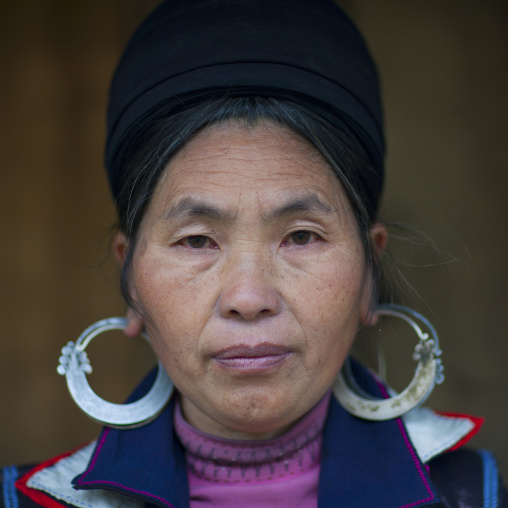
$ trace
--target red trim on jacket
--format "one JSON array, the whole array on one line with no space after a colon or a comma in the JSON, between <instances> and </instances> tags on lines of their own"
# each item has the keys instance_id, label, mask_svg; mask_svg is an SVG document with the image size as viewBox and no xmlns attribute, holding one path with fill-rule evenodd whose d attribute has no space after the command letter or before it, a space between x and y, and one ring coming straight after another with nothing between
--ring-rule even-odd
<instances>
[{"instance_id":1,"label":"red trim on jacket","mask_svg":"<svg viewBox=\"0 0 508 508\"><path fill-rule=\"evenodd\" d=\"M88 444L88 442L70 451L52 458L38 465L29 471L15 482L15 487L26 496L36 503L45 508L67 508L66 506L60 503L45 492L30 487L26 484L32 476L41 470L49 467L61 460L71 455Z\"/></svg>"},{"instance_id":2,"label":"red trim on jacket","mask_svg":"<svg viewBox=\"0 0 508 508\"><path fill-rule=\"evenodd\" d=\"M441 415L450 417L467 419L472 422L474 426L471 431L462 438L454 445L445 451L453 451L458 449L464 445L474 437L480 430L485 421L485 418L460 413L437 411L433 411L436 413Z\"/></svg>"}]
</instances>

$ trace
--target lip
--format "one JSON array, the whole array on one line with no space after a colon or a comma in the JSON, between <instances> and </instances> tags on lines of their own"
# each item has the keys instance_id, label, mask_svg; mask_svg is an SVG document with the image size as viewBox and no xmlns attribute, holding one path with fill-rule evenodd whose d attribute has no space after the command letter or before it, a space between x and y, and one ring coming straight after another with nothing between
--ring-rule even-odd
<instances>
[{"instance_id":1,"label":"lip","mask_svg":"<svg viewBox=\"0 0 508 508\"><path fill-rule=\"evenodd\" d=\"M259 372L270 369L279 365L285 361L291 355L291 351L287 347L269 343L263 343L255 346L241 345L232 346L220 351L212 357L221 367L233 370L252 373Z\"/></svg>"}]
</instances>

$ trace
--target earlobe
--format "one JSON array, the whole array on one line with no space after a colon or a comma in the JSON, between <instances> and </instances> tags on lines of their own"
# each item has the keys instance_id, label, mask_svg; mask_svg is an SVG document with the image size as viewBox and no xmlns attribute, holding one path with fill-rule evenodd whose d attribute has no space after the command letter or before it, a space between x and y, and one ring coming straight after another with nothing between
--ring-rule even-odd
<instances>
[{"instance_id":1,"label":"earlobe","mask_svg":"<svg viewBox=\"0 0 508 508\"><path fill-rule=\"evenodd\" d=\"M375 312L374 311L371 304L370 303L364 312L362 312L361 323L364 327L372 327L376 325L378 323L379 319Z\"/></svg>"},{"instance_id":2,"label":"earlobe","mask_svg":"<svg viewBox=\"0 0 508 508\"><path fill-rule=\"evenodd\" d=\"M142 317L133 309L129 307L127 314L128 323L124 331L125 335L129 337L136 337L140 335L144 327L144 321Z\"/></svg>"},{"instance_id":3,"label":"earlobe","mask_svg":"<svg viewBox=\"0 0 508 508\"><path fill-rule=\"evenodd\" d=\"M128 249L129 243L126 236L123 232L118 232L113 240L113 250L116 258L121 267L124 264L126 255Z\"/></svg>"}]
</instances>

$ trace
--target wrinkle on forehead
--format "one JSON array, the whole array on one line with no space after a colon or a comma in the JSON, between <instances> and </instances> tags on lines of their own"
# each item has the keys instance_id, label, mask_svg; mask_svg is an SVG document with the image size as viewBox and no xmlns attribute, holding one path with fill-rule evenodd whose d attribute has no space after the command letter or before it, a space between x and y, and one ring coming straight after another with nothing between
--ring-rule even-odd
<instances>
[{"instance_id":1,"label":"wrinkle on forehead","mask_svg":"<svg viewBox=\"0 0 508 508\"><path fill-rule=\"evenodd\" d=\"M257 206L266 218L276 208L290 207L322 212L343 210L350 207L337 177L323 157L314 146L289 129L270 122L261 122L252 127L233 121L222 124L210 126L189 140L169 163L154 193L163 199L151 201L165 202L164 208L157 211L158 218L163 220L175 214L175 209L184 205L183 201L188 197L193 199L201 197L209 210L194 208L193 214L218 214L212 208L221 209L223 219L225 210L219 194L228 189L236 189L237 207L254 205L252 199L257 199ZM233 219L230 200L228 222ZM278 210L279 216L289 210Z\"/></svg>"},{"instance_id":2,"label":"wrinkle on forehead","mask_svg":"<svg viewBox=\"0 0 508 508\"><path fill-rule=\"evenodd\" d=\"M273 141L274 145L280 149L276 155L276 160L297 162L318 171L332 171L325 159L316 147L289 128L267 120L261 120L253 126L247 125L240 121L230 120L219 124L212 125L201 131L187 142L169 163L167 168L171 168L173 161L183 158L190 162L194 161L209 160L209 154L203 151L200 145L207 145L209 136L214 136L216 143L214 156L220 158L224 157L229 159L250 160L253 148L260 148L256 158L260 161L267 160L274 160L274 156L268 156L265 149L267 140L266 134L270 134L269 141ZM243 134L240 141L234 145L231 133L236 134L239 130Z\"/></svg>"}]
</instances>

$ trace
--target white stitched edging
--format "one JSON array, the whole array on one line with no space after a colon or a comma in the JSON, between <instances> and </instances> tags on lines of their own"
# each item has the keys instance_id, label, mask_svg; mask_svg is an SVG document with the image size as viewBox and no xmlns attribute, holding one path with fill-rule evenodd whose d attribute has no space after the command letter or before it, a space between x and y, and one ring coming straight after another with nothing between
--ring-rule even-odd
<instances>
[{"instance_id":1,"label":"white stitched edging","mask_svg":"<svg viewBox=\"0 0 508 508\"><path fill-rule=\"evenodd\" d=\"M453 446L474 429L474 423L466 417L457 417L440 415L427 408L417 408L402 416L403 420L410 438L421 460L426 462Z\"/></svg>"},{"instance_id":2,"label":"white stitched edging","mask_svg":"<svg viewBox=\"0 0 508 508\"><path fill-rule=\"evenodd\" d=\"M143 508L146 502L111 491L102 489L84 490L75 490L70 482L77 476L84 471L97 444L93 442L71 455L60 460L53 465L43 469L31 476L27 483L27 487L45 492L55 498L80 508Z\"/></svg>"}]
</instances>

